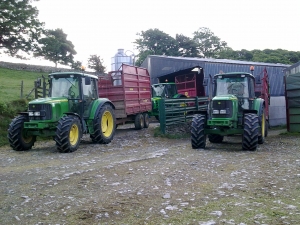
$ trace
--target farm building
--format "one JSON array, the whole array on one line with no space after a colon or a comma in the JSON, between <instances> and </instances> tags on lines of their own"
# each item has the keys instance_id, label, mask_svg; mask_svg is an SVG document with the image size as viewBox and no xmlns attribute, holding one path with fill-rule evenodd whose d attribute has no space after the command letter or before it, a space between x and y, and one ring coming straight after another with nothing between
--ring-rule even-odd
<instances>
[{"instance_id":1,"label":"farm building","mask_svg":"<svg viewBox=\"0 0 300 225\"><path fill-rule=\"evenodd\" d=\"M208 87L204 88L202 85L203 79L220 73L235 72L250 72L250 66L254 66L253 76L262 76L265 68L267 69L269 79L271 100L270 107L270 120L269 122L271 126L283 125L286 124L286 117L284 81L284 70L288 68L291 65L281 64L265 63L223 59L201 58L175 57L153 55L149 55L143 62L142 67L147 68L150 74L152 84L168 81L169 82L176 82L176 78L188 75L194 75L197 85L197 91L196 96L200 96L207 95L208 91L207 92Z\"/></svg>"},{"instance_id":2,"label":"farm building","mask_svg":"<svg viewBox=\"0 0 300 225\"><path fill-rule=\"evenodd\" d=\"M286 108L287 130L290 132L300 132L300 62L297 63L291 66L284 71L285 75L285 90L286 104Z\"/></svg>"}]
</instances>

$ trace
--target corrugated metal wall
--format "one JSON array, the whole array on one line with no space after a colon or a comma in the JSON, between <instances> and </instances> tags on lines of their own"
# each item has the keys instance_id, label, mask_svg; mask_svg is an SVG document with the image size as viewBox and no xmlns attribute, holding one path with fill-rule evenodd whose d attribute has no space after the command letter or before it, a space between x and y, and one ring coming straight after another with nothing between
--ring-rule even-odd
<instances>
[{"instance_id":1,"label":"corrugated metal wall","mask_svg":"<svg viewBox=\"0 0 300 225\"><path fill-rule=\"evenodd\" d=\"M283 70L287 67L272 66L268 65L256 65L254 61L252 65L256 68L254 69L253 75L257 76L259 75L263 76L262 72L265 67L267 68L269 78L270 88L270 92L271 96L284 96L284 87L283 83L284 79L284 74ZM223 63L214 63L206 62L205 64L204 73L207 78L209 74L214 75L223 72L223 73L232 72L246 72L250 73L250 65L241 64Z\"/></svg>"},{"instance_id":2,"label":"corrugated metal wall","mask_svg":"<svg viewBox=\"0 0 300 225\"><path fill-rule=\"evenodd\" d=\"M254 75L259 75L263 70L266 67L269 75L270 91L271 96L284 96L284 70L288 68L291 65L279 64L253 62L241 61L237 60L217 59L195 58L176 57L158 56L152 55L154 56L148 56L141 66L147 68L150 74L151 78L151 83L157 83L157 78L164 76L168 74L177 73L182 70L184 70L198 66L202 67L204 71L204 76L208 78L210 73L212 76L221 72L250 72L250 66L255 66Z\"/></svg>"}]
</instances>

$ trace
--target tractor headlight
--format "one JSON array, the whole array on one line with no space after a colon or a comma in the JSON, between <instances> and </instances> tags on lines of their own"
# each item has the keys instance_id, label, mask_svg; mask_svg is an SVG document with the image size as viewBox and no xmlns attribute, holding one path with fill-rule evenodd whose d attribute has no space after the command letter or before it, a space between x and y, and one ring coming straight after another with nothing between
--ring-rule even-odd
<instances>
[{"instance_id":1,"label":"tractor headlight","mask_svg":"<svg viewBox=\"0 0 300 225\"><path fill-rule=\"evenodd\" d=\"M226 109L222 109L224 110L220 110L220 114L226 114L226 112L227 114Z\"/></svg>"},{"instance_id":2,"label":"tractor headlight","mask_svg":"<svg viewBox=\"0 0 300 225\"><path fill-rule=\"evenodd\" d=\"M220 113L219 110L213 110L213 114L219 114Z\"/></svg>"},{"instance_id":3,"label":"tractor headlight","mask_svg":"<svg viewBox=\"0 0 300 225\"><path fill-rule=\"evenodd\" d=\"M28 114L30 116L40 116L41 115L39 111L35 111L35 112L30 111Z\"/></svg>"}]
</instances>

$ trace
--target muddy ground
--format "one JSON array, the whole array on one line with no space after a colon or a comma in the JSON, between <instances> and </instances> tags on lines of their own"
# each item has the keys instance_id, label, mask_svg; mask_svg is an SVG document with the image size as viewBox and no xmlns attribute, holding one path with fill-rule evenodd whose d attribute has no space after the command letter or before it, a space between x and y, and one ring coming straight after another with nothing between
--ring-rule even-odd
<instances>
[{"instance_id":1,"label":"muddy ground","mask_svg":"<svg viewBox=\"0 0 300 225\"><path fill-rule=\"evenodd\" d=\"M299 224L300 218L300 159L299 136L279 135L282 131L272 130L264 143L254 152L241 150L241 136L226 137L223 144L212 144L207 141L207 149L192 150L189 138L173 139L154 137L154 128L159 125L152 122L150 128L139 131L134 130L132 126L120 126L112 143L105 145L92 144L86 135L83 140L79 149L75 153L63 154L57 152L54 141L38 141L32 150L24 152L13 151L8 146L0 148L0 224L196 224L203 225L226 224Z\"/></svg>"}]
</instances>

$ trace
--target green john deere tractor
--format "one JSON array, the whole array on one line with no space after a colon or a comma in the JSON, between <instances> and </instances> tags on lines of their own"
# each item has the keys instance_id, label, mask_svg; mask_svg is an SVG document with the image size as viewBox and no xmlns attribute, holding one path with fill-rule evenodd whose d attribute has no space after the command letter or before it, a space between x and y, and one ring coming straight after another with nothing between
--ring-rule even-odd
<instances>
[{"instance_id":1,"label":"green john deere tractor","mask_svg":"<svg viewBox=\"0 0 300 225\"><path fill-rule=\"evenodd\" d=\"M251 150L253 151L257 149L258 144L262 144L267 133L266 119L265 104L268 104L261 98L255 96L255 82L260 84L260 80L255 78L252 74L236 72L234 73L230 73L218 74L214 76L210 86L214 86L212 97L208 107L208 111L194 115L192 120L191 131L191 140L192 148L205 148L206 144L206 137L208 134L208 138L211 143L222 143L224 136L239 134L242 136L242 148L245 150Z\"/></svg>"},{"instance_id":2,"label":"green john deere tractor","mask_svg":"<svg viewBox=\"0 0 300 225\"><path fill-rule=\"evenodd\" d=\"M179 94L175 83L169 82L171 83L160 83L151 85L152 93L152 99L151 97L152 103L152 110L153 111L149 112L149 116L155 116L156 119L159 120L159 103L161 99L166 98L186 98L186 96L182 94Z\"/></svg>"},{"instance_id":3,"label":"green john deere tractor","mask_svg":"<svg viewBox=\"0 0 300 225\"><path fill-rule=\"evenodd\" d=\"M49 75L49 97L36 99L29 102L28 111L19 113L19 115L13 119L9 126L8 133L8 139L11 147L17 151L27 150L31 149L35 142L37 136L47 137L51 137L55 140L58 151L64 153L76 151L79 146L81 138L84 133L89 133L91 140L95 143L105 144L110 143L113 138L115 133L116 121L114 111L114 106L107 98L98 98L98 78L97 76L76 72L60 72L58 73L53 73Z\"/></svg>"}]
</instances>

